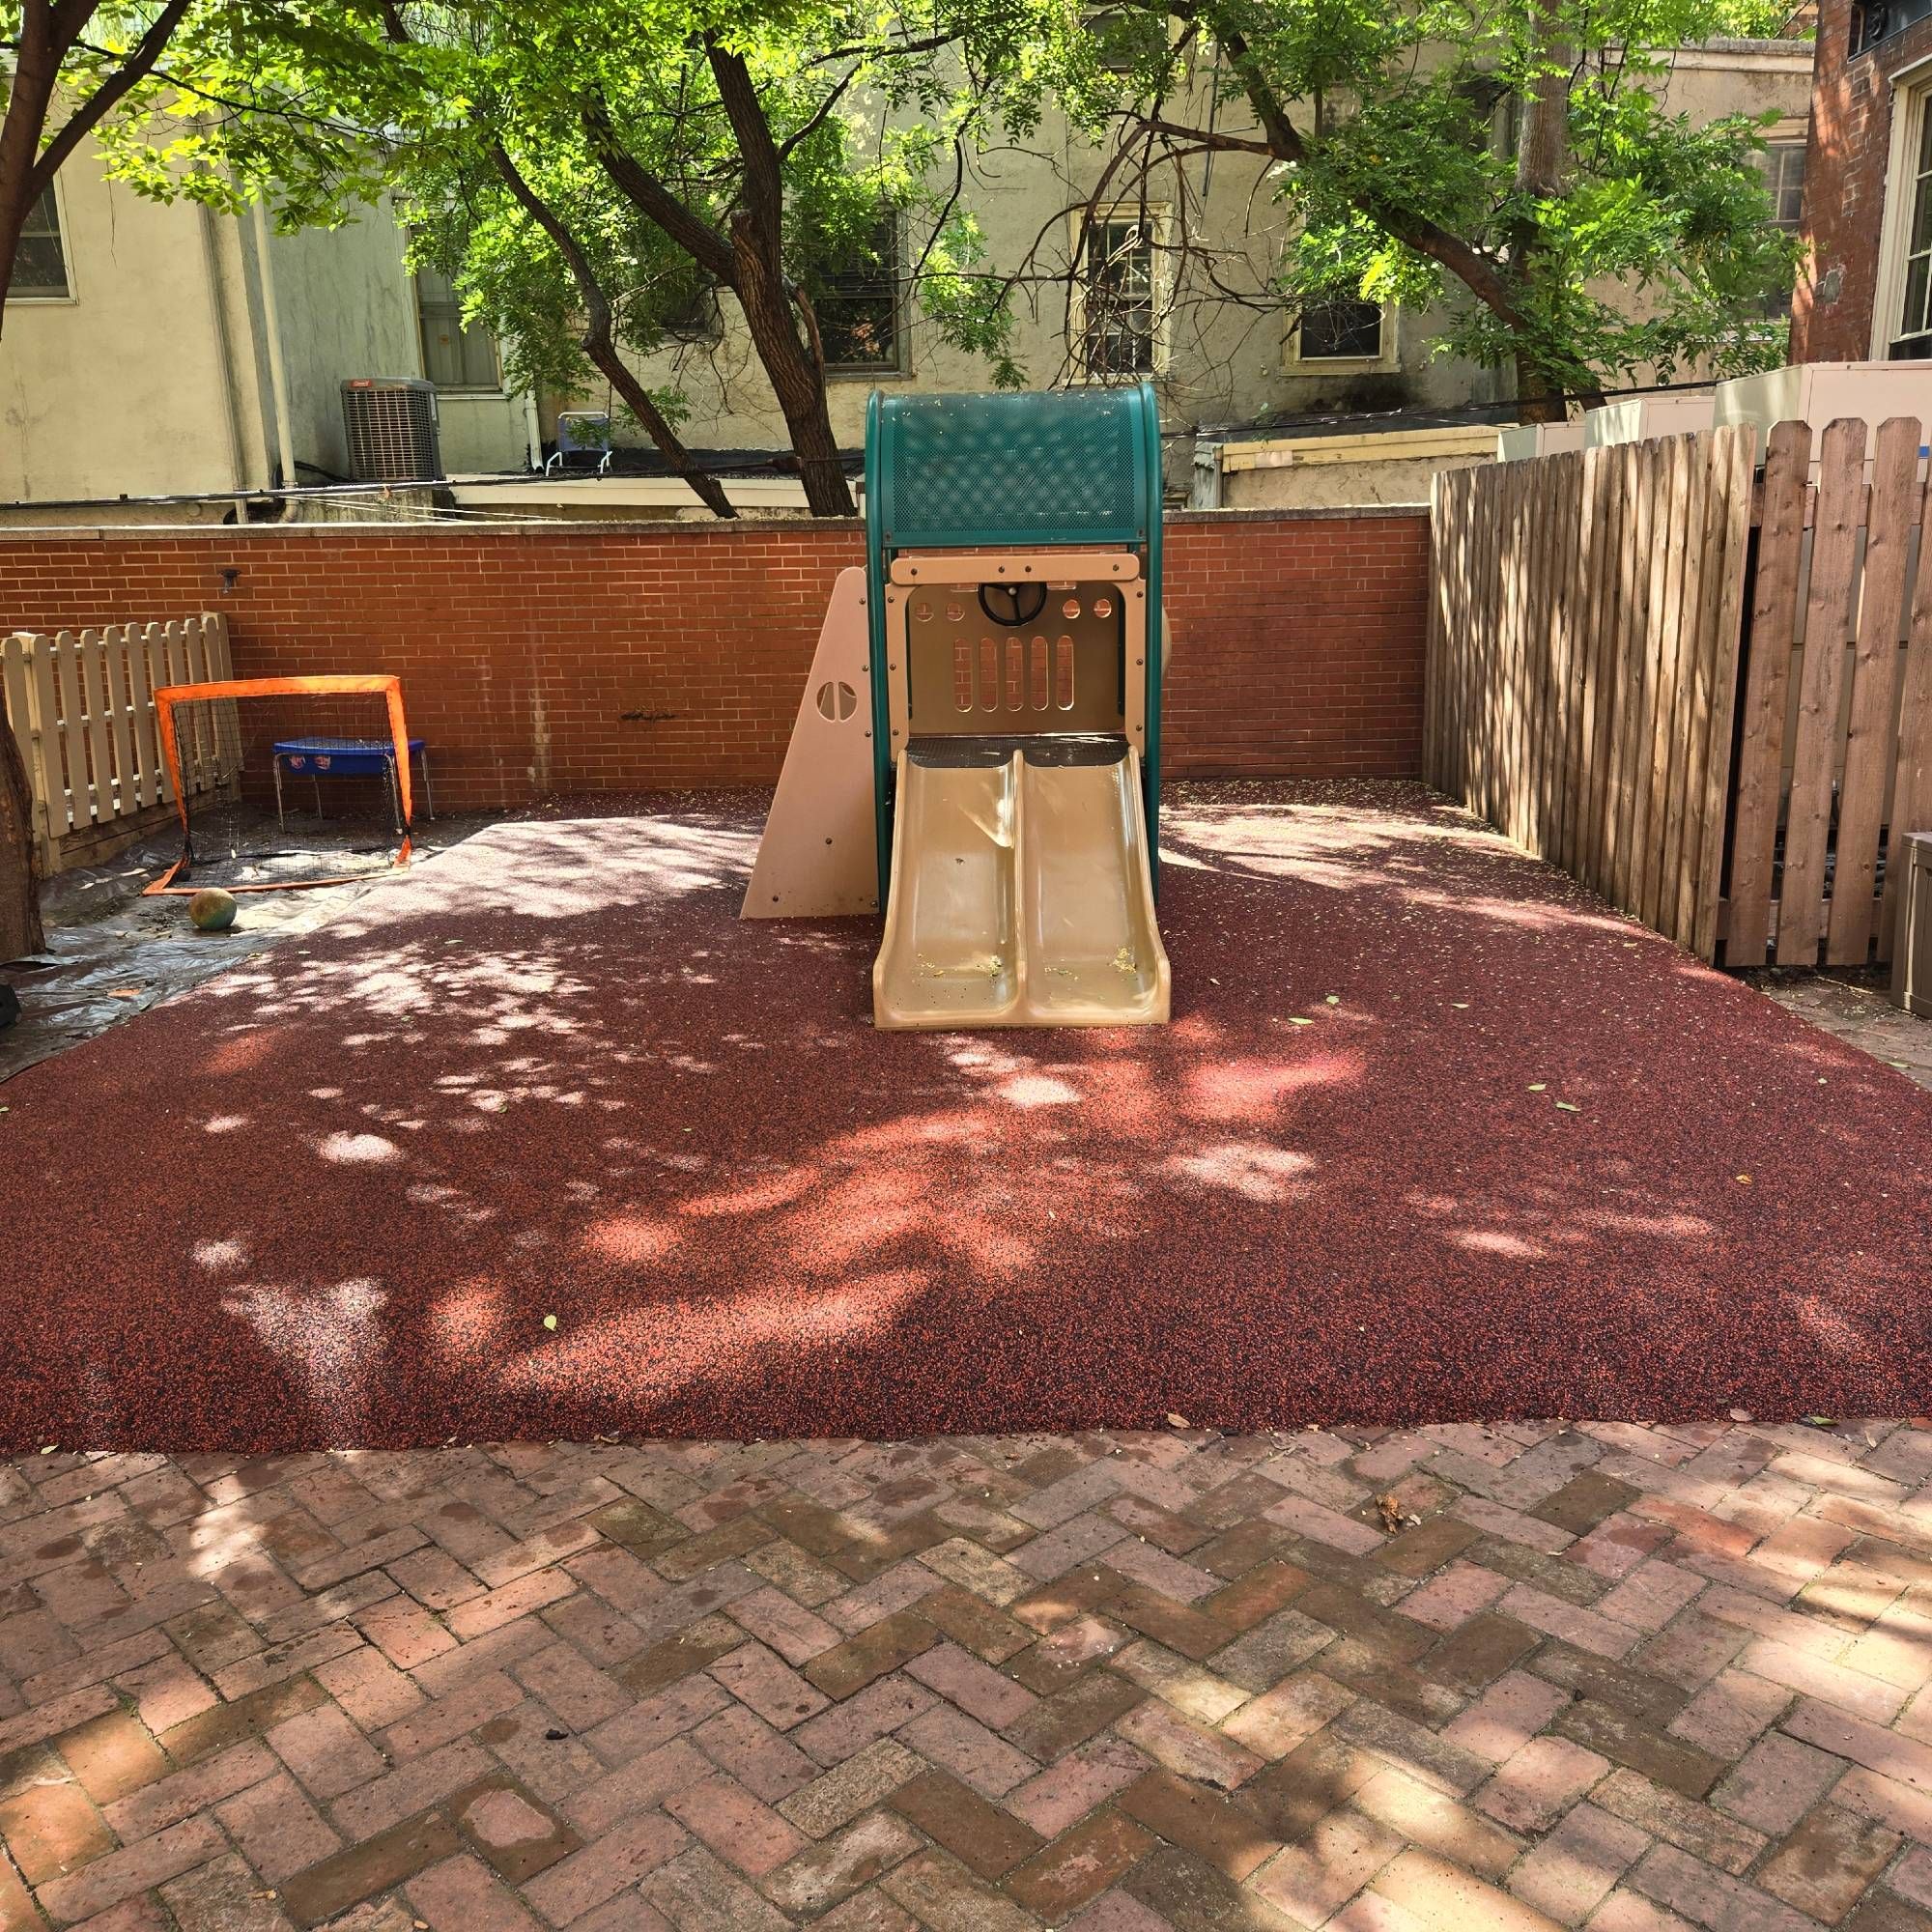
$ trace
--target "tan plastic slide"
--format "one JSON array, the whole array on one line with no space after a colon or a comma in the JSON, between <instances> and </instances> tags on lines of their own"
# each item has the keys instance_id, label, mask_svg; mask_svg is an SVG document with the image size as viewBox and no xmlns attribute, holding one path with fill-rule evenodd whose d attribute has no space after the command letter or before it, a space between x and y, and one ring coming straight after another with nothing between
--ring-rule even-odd
<instances>
[{"instance_id":1,"label":"tan plastic slide","mask_svg":"<svg viewBox=\"0 0 1932 1932\"><path fill-rule=\"evenodd\" d=\"M1034 764L1017 749L999 763L931 763L901 752L890 894L884 940L873 968L875 1024L882 1028L907 1029L1159 1024L1170 1017L1170 969L1155 922L1136 752L1109 763Z\"/></svg>"}]
</instances>

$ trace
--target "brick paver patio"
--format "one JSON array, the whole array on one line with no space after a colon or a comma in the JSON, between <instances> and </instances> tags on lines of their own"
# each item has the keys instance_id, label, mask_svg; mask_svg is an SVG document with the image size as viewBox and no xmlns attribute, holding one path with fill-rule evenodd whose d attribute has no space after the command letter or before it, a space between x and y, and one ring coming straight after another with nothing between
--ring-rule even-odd
<instances>
[{"instance_id":1,"label":"brick paver patio","mask_svg":"<svg viewBox=\"0 0 1932 1932\"><path fill-rule=\"evenodd\" d=\"M1595 1932L1932 1928L1932 1427L1757 1425L1553 1424L1225 1438L1198 1433L904 1443L597 1444L237 1458L48 1454L0 1466L0 1922L126 1932L268 1932L323 1925L362 1932L934 1927L934 1932L1330 1926L1344 1932L1588 1925Z\"/></svg>"}]
</instances>

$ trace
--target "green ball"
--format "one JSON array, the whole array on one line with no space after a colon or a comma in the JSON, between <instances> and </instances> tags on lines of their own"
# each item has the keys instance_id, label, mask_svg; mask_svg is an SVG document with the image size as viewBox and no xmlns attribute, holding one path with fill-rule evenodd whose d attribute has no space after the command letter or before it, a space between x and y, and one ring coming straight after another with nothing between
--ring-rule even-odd
<instances>
[{"instance_id":1,"label":"green ball","mask_svg":"<svg viewBox=\"0 0 1932 1932\"><path fill-rule=\"evenodd\" d=\"M232 894L220 888L206 888L195 893L189 900L188 911L192 923L199 930L211 932L224 931L233 926L238 911L238 901Z\"/></svg>"}]
</instances>

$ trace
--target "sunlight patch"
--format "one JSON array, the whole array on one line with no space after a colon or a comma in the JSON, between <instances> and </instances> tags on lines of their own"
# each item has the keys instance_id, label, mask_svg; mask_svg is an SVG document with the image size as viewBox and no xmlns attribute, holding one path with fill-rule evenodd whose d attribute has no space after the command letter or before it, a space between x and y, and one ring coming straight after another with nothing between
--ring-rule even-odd
<instances>
[{"instance_id":1,"label":"sunlight patch","mask_svg":"<svg viewBox=\"0 0 1932 1932\"><path fill-rule=\"evenodd\" d=\"M353 1427L366 1409L367 1394L383 1347L377 1320L388 1297L374 1279L359 1276L315 1290L272 1286L247 1287L222 1298L223 1311L246 1322L262 1346L278 1357L304 1397L342 1417Z\"/></svg>"},{"instance_id":2,"label":"sunlight patch","mask_svg":"<svg viewBox=\"0 0 1932 1932\"><path fill-rule=\"evenodd\" d=\"M358 1134L336 1132L320 1143L319 1151L323 1158L341 1164L379 1164L401 1158L401 1151L393 1142L383 1136L368 1133Z\"/></svg>"},{"instance_id":3,"label":"sunlight patch","mask_svg":"<svg viewBox=\"0 0 1932 1932\"><path fill-rule=\"evenodd\" d=\"M1509 1259L1533 1260L1546 1258L1548 1250L1541 1245L1499 1229L1459 1231L1448 1236L1452 1243L1474 1252L1491 1254Z\"/></svg>"},{"instance_id":4,"label":"sunlight patch","mask_svg":"<svg viewBox=\"0 0 1932 1932\"><path fill-rule=\"evenodd\" d=\"M628 1266L659 1262L682 1240L681 1230L639 1216L614 1216L598 1223L583 1236L584 1245L609 1260Z\"/></svg>"},{"instance_id":5,"label":"sunlight patch","mask_svg":"<svg viewBox=\"0 0 1932 1932\"><path fill-rule=\"evenodd\" d=\"M1194 1154L1174 1156L1166 1163L1169 1174L1193 1184L1232 1193L1255 1202L1271 1204L1305 1198L1312 1191L1308 1179L1316 1165L1311 1156L1258 1142L1228 1141L1202 1149Z\"/></svg>"},{"instance_id":6,"label":"sunlight patch","mask_svg":"<svg viewBox=\"0 0 1932 1932\"><path fill-rule=\"evenodd\" d=\"M1027 1108L1081 1104L1082 1094L1065 1080L1041 1074L1027 1074L1005 1082L997 1091L999 1096L1016 1107Z\"/></svg>"},{"instance_id":7,"label":"sunlight patch","mask_svg":"<svg viewBox=\"0 0 1932 1932\"><path fill-rule=\"evenodd\" d=\"M1186 1112L1198 1119L1231 1122L1263 1120L1300 1089L1337 1084L1361 1078L1362 1061L1350 1054L1320 1054L1292 1062L1253 1059L1224 1062L1196 1070L1187 1081Z\"/></svg>"}]
</instances>

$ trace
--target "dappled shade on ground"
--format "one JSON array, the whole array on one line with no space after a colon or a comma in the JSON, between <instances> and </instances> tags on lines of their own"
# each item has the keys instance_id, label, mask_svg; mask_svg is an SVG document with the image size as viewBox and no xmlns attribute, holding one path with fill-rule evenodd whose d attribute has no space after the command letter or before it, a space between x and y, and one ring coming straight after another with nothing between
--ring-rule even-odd
<instances>
[{"instance_id":1,"label":"dappled shade on ground","mask_svg":"<svg viewBox=\"0 0 1932 1932\"><path fill-rule=\"evenodd\" d=\"M0 1291L0 1442L250 1447L612 1435L871 1435L1190 1422L1251 1429L1327 1419L1916 1411L1932 1382L1932 1094L1692 961L1412 785L1182 786L1166 818L1162 923L1176 974L1170 1028L963 1035L879 1035L867 1021L875 922L738 923L761 801L707 795L494 829L357 900L334 923L9 1083L0 1198L13 1262Z\"/></svg>"}]
</instances>

